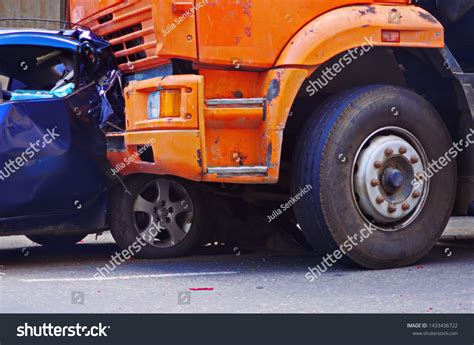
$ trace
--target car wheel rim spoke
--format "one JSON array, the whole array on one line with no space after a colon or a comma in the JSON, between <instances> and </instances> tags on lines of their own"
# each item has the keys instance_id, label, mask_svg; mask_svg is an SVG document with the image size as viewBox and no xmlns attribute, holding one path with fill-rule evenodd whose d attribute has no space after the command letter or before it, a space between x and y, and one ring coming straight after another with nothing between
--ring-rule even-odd
<instances>
[{"instance_id":1,"label":"car wheel rim spoke","mask_svg":"<svg viewBox=\"0 0 474 345\"><path fill-rule=\"evenodd\" d=\"M180 242L186 237L187 233L182 229L181 229L174 219L171 223L165 225L165 227L169 233L170 237L170 242L174 245L175 245Z\"/></svg>"},{"instance_id":2,"label":"car wheel rim spoke","mask_svg":"<svg viewBox=\"0 0 474 345\"><path fill-rule=\"evenodd\" d=\"M150 215L151 216L154 212L154 210L156 206L156 204L149 201L144 198L140 195L139 194L135 202L134 209L135 212L142 212Z\"/></svg>"},{"instance_id":3,"label":"car wheel rim spoke","mask_svg":"<svg viewBox=\"0 0 474 345\"><path fill-rule=\"evenodd\" d=\"M161 226L160 222L155 222L153 218L151 220L148 227L140 233L140 237L147 243L153 245L155 242L157 237L162 230L161 231Z\"/></svg>"},{"instance_id":4,"label":"car wheel rim spoke","mask_svg":"<svg viewBox=\"0 0 474 345\"><path fill-rule=\"evenodd\" d=\"M193 212L193 205L191 200L190 197L187 196L178 202L172 203L171 206L174 209L174 213L177 215L184 212Z\"/></svg>"},{"instance_id":5,"label":"car wheel rim spoke","mask_svg":"<svg viewBox=\"0 0 474 345\"><path fill-rule=\"evenodd\" d=\"M183 241L188 234L192 226L194 208L191 196L182 185L175 181L164 178L158 178L145 185L136 198L134 206L134 212L135 228L141 238L150 245L160 248L167 248L172 247Z\"/></svg>"},{"instance_id":6,"label":"car wheel rim spoke","mask_svg":"<svg viewBox=\"0 0 474 345\"><path fill-rule=\"evenodd\" d=\"M156 182L158 190L159 195L158 198L159 201L170 202L170 181L166 179L158 179Z\"/></svg>"}]
</instances>

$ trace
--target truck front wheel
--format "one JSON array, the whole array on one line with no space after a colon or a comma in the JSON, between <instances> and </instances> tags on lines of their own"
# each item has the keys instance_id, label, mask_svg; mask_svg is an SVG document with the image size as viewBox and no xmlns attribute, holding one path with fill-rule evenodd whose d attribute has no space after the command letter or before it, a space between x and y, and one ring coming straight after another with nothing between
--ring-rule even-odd
<instances>
[{"instance_id":1,"label":"truck front wheel","mask_svg":"<svg viewBox=\"0 0 474 345\"><path fill-rule=\"evenodd\" d=\"M359 88L336 96L325 103L312 115L297 146L293 164L292 193L301 195L300 201L295 204L294 210L301 228L310 244L322 255L330 255L333 260L344 257L361 266L374 269L396 267L412 264L426 255L440 237L449 219L454 202L456 187L456 158L460 148L454 149L449 133L440 116L428 102L418 95L400 87L378 85Z\"/></svg>"}]
</instances>

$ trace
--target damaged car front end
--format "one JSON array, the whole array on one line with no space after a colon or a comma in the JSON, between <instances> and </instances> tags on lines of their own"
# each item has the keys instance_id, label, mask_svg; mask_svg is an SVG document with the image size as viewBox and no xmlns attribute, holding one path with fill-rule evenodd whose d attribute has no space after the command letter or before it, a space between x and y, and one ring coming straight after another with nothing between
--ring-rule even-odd
<instances>
[{"instance_id":1,"label":"damaged car front end","mask_svg":"<svg viewBox=\"0 0 474 345\"><path fill-rule=\"evenodd\" d=\"M123 102L120 75L113 59L109 44L87 30L75 29L58 31L26 30L0 31L0 236L13 235L26 235L36 242L43 244L75 243L89 233L97 232L107 227L108 192L113 182L107 157L107 150L104 129L111 122L119 126L123 118Z\"/></svg>"}]
</instances>

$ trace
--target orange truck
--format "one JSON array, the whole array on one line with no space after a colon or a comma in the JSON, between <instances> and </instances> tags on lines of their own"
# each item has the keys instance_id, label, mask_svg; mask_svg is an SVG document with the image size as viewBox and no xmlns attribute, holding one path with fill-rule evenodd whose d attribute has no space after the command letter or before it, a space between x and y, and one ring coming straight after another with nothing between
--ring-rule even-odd
<instances>
[{"instance_id":1,"label":"orange truck","mask_svg":"<svg viewBox=\"0 0 474 345\"><path fill-rule=\"evenodd\" d=\"M107 131L108 157L114 173L124 183L114 194L111 211L111 231L118 244L125 249L137 248L137 255L145 257L165 257L185 254L202 242L208 223L220 213L209 196L221 194L234 195L249 201L274 205L267 217L269 222L281 217L291 218L313 249L323 255L344 256L357 265L369 268L397 267L414 263L423 257L439 239L451 215L468 215L474 196L474 171L471 142L473 115L471 62L458 27L470 12L469 3L453 20L437 1L382 0L70 0L68 9L71 22L86 26L109 42L122 75L125 110L123 118L111 123ZM450 37L456 49L448 49Z\"/></svg>"}]
</instances>

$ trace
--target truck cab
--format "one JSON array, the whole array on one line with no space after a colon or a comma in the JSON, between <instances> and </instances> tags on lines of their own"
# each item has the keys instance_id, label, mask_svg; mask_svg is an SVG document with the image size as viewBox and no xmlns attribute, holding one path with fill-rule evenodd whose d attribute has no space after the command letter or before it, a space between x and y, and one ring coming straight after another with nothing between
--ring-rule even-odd
<instances>
[{"instance_id":1,"label":"truck cab","mask_svg":"<svg viewBox=\"0 0 474 345\"><path fill-rule=\"evenodd\" d=\"M220 206L203 205L202 198L224 193L239 197L253 204L267 204L290 220L303 234L313 249L321 254L340 251L351 261L363 267L382 268L402 266L416 262L428 252L440 237L450 216L469 214L474 193L471 175L474 170L471 127L473 119L472 84L468 58L450 37L456 37L451 6L440 6L443 2L399 0L269 1L198 0L190 1L165 0L95 1L70 0L70 16L72 21L86 26L111 44L116 62L124 75L125 114L121 125L112 122L108 134L108 159L126 181L129 193L117 192L113 212L120 215L112 224L112 232L119 245L127 247L139 236L149 235L150 229L160 229L150 238L142 256L157 257L184 254L199 243L210 213L222 214ZM465 3L455 16L456 23L470 15L471 4ZM368 228L373 229L367 238L360 236L359 231ZM457 49L449 50L448 39ZM346 244L357 235L360 240Z\"/></svg>"}]
</instances>

